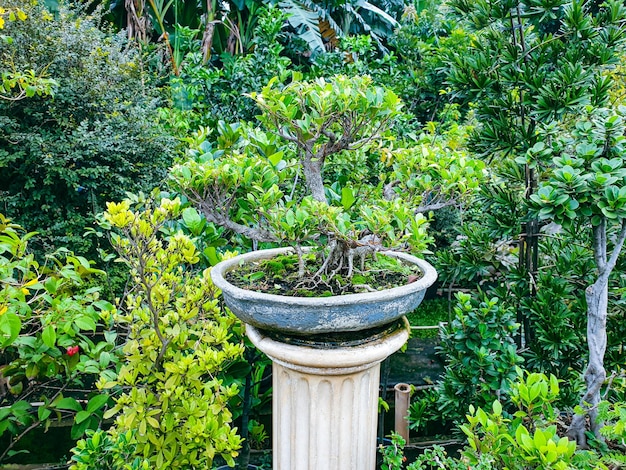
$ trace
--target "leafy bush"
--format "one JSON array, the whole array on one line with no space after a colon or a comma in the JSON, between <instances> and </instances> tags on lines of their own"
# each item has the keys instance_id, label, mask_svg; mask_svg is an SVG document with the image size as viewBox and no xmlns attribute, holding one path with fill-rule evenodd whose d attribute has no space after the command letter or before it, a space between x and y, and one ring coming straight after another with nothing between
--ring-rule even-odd
<instances>
[{"instance_id":1,"label":"leafy bush","mask_svg":"<svg viewBox=\"0 0 626 470\"><path fill-rule=\"evenodd\" d=\"M526 367L532 370L540 370L547 374L553 374L566 384L561 388L560 399L572 406L577 400L581 385L580 375L583 369L585 357L579 351L586 338L584 289L589 282L589 276L593 271L591 253L583 247L569 243L570 237L566 235L561 239L548 238L540 244L545 255L544 261L550 268L539 272L535 279L537 290L536 296L522 299L520 307L532 325L531 341L527 342L523 355L526 360ZM579 231L579 239L583 238Z\"/></svg>"},{"instance_id":2,"label":"leafy bush","mask_svg":"<svg viewBox=\"0 0 626 470\"><path fill-rule=\"evenodd\" d=\"M439 408L445 418L458 421L463 417L470 404L481 406L492 402L494 394L504 400L508 395L510 382L515 376L515 366L522 362L522 358L517 354L513 336L518 327L512 310L506 307L496 298L489 299L485 294L478 300L460 292L457 296L458 303L455 309L455 319L441 331L441 352L447 359L445 373L438 387L440 393Z\"/></svg>"},{"instance_id":3,"label":"leafy bush","mask_svg":"<svg viewBox=\"0 0 626 470\"><path fill-rule=\"evenodd\" d=\"M4 62L0 64L0 100L16 101L37 95L40 96L51 94L57 83L53 80L45 77L45 69L38 73L32 69L28 70L21 69L21 64L16 64L12 62ZM5 8L3 5L0 9L0 30L3 30L7 20L11 22L16 21L25 21L28 17L24 11L20 8ZM13 43L13 38L4 34L0 34L0 44L5 43L9 49Z\"/></svg>"},{"instance_id":4,"label":"leafy bush","mask_svg":"<svg viewBox=\"0 0 626 470\"><path fill-rule=\"evenodd\" d=\"M100 429L96 431L89 431L86 438L79 441L74 449L72 449L73 455L71 459L73 463L70 468L73 470L115 470L119 469L132 470L150 470L149 461L140 457L135 457L136 446L132 444L133 438L133 431L118 434L115 439L105 432Z\"/></svg>"},{"instance_id":5,"label":"leafy bush","mask_svg":"<svg viewBox=\"0 0 626 470\"><path fill-rule=\"evenodd\" d=\"M54 247L65 246L81 254L95 255L91 240L83 237L84 227L92 222L95 214L103 209L105 201L120 199L124 192L150 188L164 177L172 155L173 142L156 123L158 103L150 86L150 78L142 70L141 56L126 41L122 33L116 35L99 30L97 16L86 17L81 10L72 10L62 5L54 18L41 6L28 5L23 7L28 16L26 20L7 24L7 31L13 39L12 47L0 49L0 62L5 64L15 62L25 69L44 70L59 83L53 99L34 97L15 102L0 101L0 191L3 203L2 210L16 221L42 233L36 248L40 254Z\"/></svg>"},{"instance_id":6,"label":"leafy bush","mask_svg":"<svg viewBox=\"0 0 626 470\"><path fill-rule=\"evenodd\" d=\"M451 287L455 285L468 286L481 285L485 283L493 285L500 281L517 262L517 251L511 239L494 240L492 232L485 225L475 221L469 221L456 227L457 235L456 240L451 243L450 247L440 250L436 254L436 264L440 277L440 283Z\"/></svg>"},{"instance_id":7,"label":"leafy bush","mask_svg":"<svg viewBox=\"0 0 626 470\"><path fill-rule=\"evenodd\" d=\"M575 442L559 435L560 412L553 406L558 401L559 385L556 377L538 373L529 373L517 368L517 378L510 382L510 405L505 404L500 400L494 401L484 408L470 405L465 424L459 426L468 440L459 458L449 457L443 448L437 446L427 450L413 462L407 465L406 470L446 469L451 470L470 469L483 470L497 469L526 470L535 469L540 470L607 469L604 463L623 462L623 454L612 453L605 458L595 452L577 449ZM394 435L392 445L384 450L384 460L390 470L401 470L403 440ZM612 408L607 405L603 410L604 416L616 418L616 425L605 428L605 434L612 437L622 432L625 416L618 406Z\"/></svg>"},{"instance_id":8,"label":"leafy bush","mask_svg":"<svg viewBox=\"0 0 626 470\"><path fill-rule=\"evenodd\" d=\"M574 115L586 105L603 106L607 101L610 81L604 74L617 60L624 32L620 24L624 17L624 8L620 1L610 1L590 6L578 1L560 0L545 3L527 2L512 3L506 0L498 0L490 3L453 0L447 3L451 14L475 38L468 47L455 54L447 75L447 81L455 95L467 102L471 101L480 124L476 129L472 143L475 150L487 156L495 154L516 155L529 149L542 138L535 133L539 124Z\"/></svg>"},{"instance_id":9,"label":"leafy bush","mask_svg":"<svg viewBox=\"0 0 626 470\"><path fill-rule=\"evenodd\" d=\"M390 51L381 52L370 36L345 36L341 37L336 48L327 52L315 55L312 59L310 74L317 77L341 73L349 76L366 74L371 75L375 83L388 87L398 94L406 105L408 129L413 131L431 121L438 121L448 125L458 121L462 114L454 99L454 95L447 92L446 76L444 72L456 54L461 54L469 47L470 37L444 9L433 0L419 3L428 5L419 12L412 6L407 7L399 25L389 39Z\"/></svg>"},{"instance_id":10,"label":"leafy bush","mask_svg":"<svg viewBox=\"0 0 626 470\"><path fill-rule=\"evenodd\" d=\"M551 404L557 399L559 390L557 378L552 375L549 379L543 374L527 373L526 376L521 375L511 386L511 400L517 409L510 419L503 412L503 404L499 401L494 401L490 411L471 406L467 416L468 424L460 427L468 438L468 445L463 452L463 456L470 465L484 461L487 455L492 463L492 468L519 468L570 469L576 461L574 454L576 450L576 443L558 435L556 421L557 415ZM590 462L585 454L580 460L584 460L584 466L577 468L590 468Z\"/></svg>"},{"instance_id":11,"label":"leafy bush","mask_svg":"<svg viewBox=\"0 0 626 470\"><path fill-rule=\"evenodd\" d=\"M181 233L175 233L166 238L160 236L162 228L180 213L180 200L163 198L158 205L139 197L131 204L131 200L108 204L102 224L112 229L112 242L122 261L129 266L135 287L126 295L124 309L114 316L117 323L129 332L123 348L124 358L116 380L100 380L99 386L105 389L121 389L121 394L115 398L115 406L105 413L105 417L115 417L115 424L109 432L114 444L130 431L137 431L127 438L135 457L143 456L153 468L209 468L214 457L219 454L231 465L242 440L231 426L232 416L227 406L230 399L238 393L236 385L223 386L220 375L227 365L241 356L244 346L231 342L231 329L236 320L220 309L217 298L218 294L210 279L208 269L201 272L194 271L193 266L200 259L191 239Z\"/></svg>"},{"instance_id":12,"label":"leafy bush","mask_svg":"<svg viewBox=\"0 0 626 470\"><path fill-rule=\"evenodd\" d=\"M101 299L99 289L88 285L88 278L104 274L93 268L87 260L66 250L48 257L45 264L40 265L27 247L35 233L27 233L0 214L0 379L0 436L8 444L0 454L0 462L11 455L19 439L37 426L48 428L54 420L69 417L73 419L72 438L77 439L89 428L97 428L109 396L89 390L89 386L101 377L111 380L115 375L113 369L118 361L115 351L116 332L110 330L114 308L109 302ZM81 395L69 395L68 389L80 390L86 388ZM89 399L85 407L76 398Z\"/></svg>"}]
</instances>

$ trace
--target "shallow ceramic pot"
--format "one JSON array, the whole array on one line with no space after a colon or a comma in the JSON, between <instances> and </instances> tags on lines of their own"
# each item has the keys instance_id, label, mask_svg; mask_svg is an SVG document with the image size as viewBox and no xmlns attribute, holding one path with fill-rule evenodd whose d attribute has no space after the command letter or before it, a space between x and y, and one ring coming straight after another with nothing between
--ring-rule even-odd
<instances>
[{"instance_id":1,"label":"shallow ceramic pot","mask_svg":"<svg viewBox=\"0 0 626 470\"><path fill-rule=\"evenodd\" d=\"M223 466L218 467L214 470L231 470L234 468L227 465L223 465ZM248 466L248 470L261 470L261 467L259 467L255 465L249 464Z\"/></svg>"},{"instance_id":2,"label":"shallow ceramic pot","mask_svg":"<svg viewBox=\"0 0 626 470\"><path fill-rule=\"evenodd\" d=\"M226 304L239 319L260 329L298 335L358 331L389 324L415 309L423 299L427 288L435 282L437 274L434 268L426 261L405 253L395 252L382 252L382 254L400 259L407 263L418 265L424 276L412 283L382 291L326 297L297 297L268 294L238 288L225 280L226 274L240 265L295 252L291 247L250 252L221 262L211 269L211 276L216 286L221 289Z\"/></svg>"}]
</instances>

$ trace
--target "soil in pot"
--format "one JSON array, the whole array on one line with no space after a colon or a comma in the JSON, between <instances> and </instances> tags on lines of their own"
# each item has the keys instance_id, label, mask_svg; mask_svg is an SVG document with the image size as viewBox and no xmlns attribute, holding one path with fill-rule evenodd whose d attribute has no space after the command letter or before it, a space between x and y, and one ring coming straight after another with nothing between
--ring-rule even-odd
<instances>
[{"instance_id":1,"label":"soil in pot","mask_svg":"<svg viewBox=\"0 0 626 470\"><path fill-rule=\"evenodd\" d=\"M342 272L318 275L322 261L312 253L305 255L305 275L300 277L298 271L298 257L294 254L283 255L246 264L226 274L226 280L239 288L270 294L299 297L320 297L378 291L405 285L420 279L423 275L419 267L407 264L398 259L380 254L365 261L363 268L355 266L352 276L348 277Z\"/></svg>"}]
</instances>

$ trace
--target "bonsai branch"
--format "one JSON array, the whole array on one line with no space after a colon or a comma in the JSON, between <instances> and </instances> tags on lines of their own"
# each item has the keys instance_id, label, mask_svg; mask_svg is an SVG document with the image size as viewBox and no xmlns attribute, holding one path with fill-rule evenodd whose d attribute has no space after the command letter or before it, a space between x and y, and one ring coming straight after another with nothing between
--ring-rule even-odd
<instances>
[{"instance_id":1,"label":"bonsai branch","mask_svg":"<svg viewBox=\"0 0 626 470\"><path fill-rule=\"evenodd\" d=\"M275 242L280 241L275 235L268 231L257 227L252 227L241 224L234 221L228 217L228 213L233 200L234 196L229 199L211 196L220 193L208 190L201 196L197 191L190 191L188 196L199 208L202 213L208 221L258 242Z\"/></svg>"},{"instance_id":2,"label":"bonsai branch","mask_svg":"<svg viewBox=\"0 0 626 470\"><path fill-rule=\"evenodd\" d=\"M364 270L365 259L367 255L374 255L383 248L379 238L375 235L368 235L356 241L332 239L329 243L329 250L323 261L322 265L313 277L318 278L327 273L329 281L346 266L346 277L351 278L354 271L354 261L355 257L359 259L361 271Z\"/></svg>"},{"instance_id":3,"label":"bonsai branch","mask_svg":"<svg viewBox=\"0 0 626 470\"><path fill-rule=\"evenodd\" d=\"M439 193L434 194L434 191L427 191L422 194L421 201L428 200L426 204L421 204L414 210L415 214L424 213L441 209L447 207L457 206L458 204L457 200L453 197L446 198L443 194ZM395 180L386 184L383 188L383 198L388 201L392 201L398 197L394 189L398 185L402 182L399 180Z\"/></svg>"},{"instance_id":4,"label":"bonsai branch","mask_svg":"<svg viewBox=\"0 0 626 470\"><path fill-rule=\"evenodd\" d=\"M446 207L457 206L457 201L453 199L449 199L451 200L444 201L423 205L418 206L415 210L416 214L420 213L424 213L441 209Z\"/></svg>"}]
</instances>

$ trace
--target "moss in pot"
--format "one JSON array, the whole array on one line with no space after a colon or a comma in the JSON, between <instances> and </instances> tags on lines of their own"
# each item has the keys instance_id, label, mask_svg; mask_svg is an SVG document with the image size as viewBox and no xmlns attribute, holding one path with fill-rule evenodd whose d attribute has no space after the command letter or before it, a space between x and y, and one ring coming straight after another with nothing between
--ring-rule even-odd
<instances>
[{"instance_id":1,"label":"moss in pot","mask_svg":"<svg viewBox=\"0 0 626 470\"><path fill-rule=\"evenodd\" d=\"M402 101L390 90L373 85L371 78L337 76L328 80L320 79L309 82L296 80L284 87L272 80L261 92L251 94L262 112L258 119L267 131L243 124L237 128L224 126L218 139L217 151L198 152L185 162L175 166L171 174L176 188L187 196L210 222L259 243L288 246L297 257L294 266L300 287L341 294L343 289L337 278L348 284L362 275L366 260L384 252L415 265L415 258L407 254L424 252L432 241L427 232L429 210L459 203L460 199L477 188L483 172L483 164L443 145L413 141L409 147L399 145L390 130L401 114ZM409 276L396 287L380 291L368 282L361 294L351 286L339 304L346 304L359 297L381 297L381 293L424 281L417 290L426 288L437 276L429 265L420 259L417 263L420 274ZM296 331L301 334L368 328L368 322L333 322L331 326ZM308 303L319 309L333 310L333 302L317 297L297 300L296 304ZM246 263L266 259L265 255L249 254ZM251 297L237 288L230 298ZM216 283L224 290L218 270L213 270ZM239 316L238 307L233 308L227 298L227 304ZM292 313L290 322L300 321Z\"/></svg>"}]
</instances>

